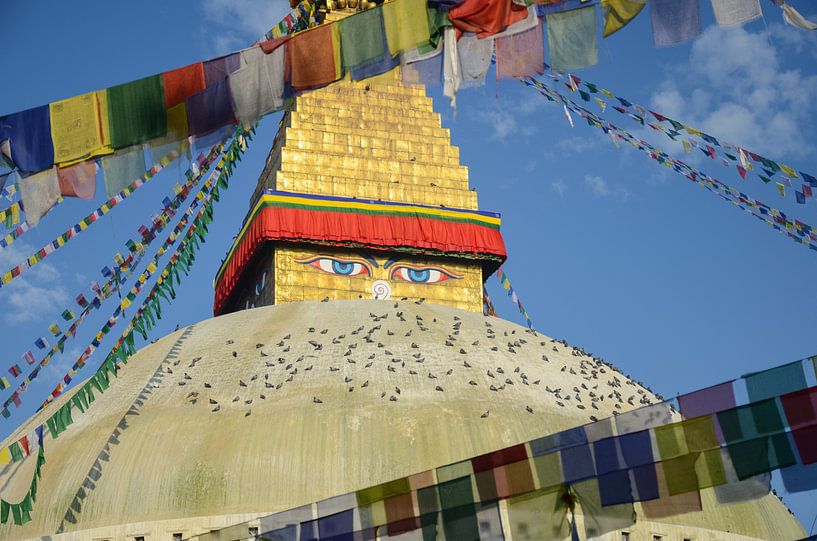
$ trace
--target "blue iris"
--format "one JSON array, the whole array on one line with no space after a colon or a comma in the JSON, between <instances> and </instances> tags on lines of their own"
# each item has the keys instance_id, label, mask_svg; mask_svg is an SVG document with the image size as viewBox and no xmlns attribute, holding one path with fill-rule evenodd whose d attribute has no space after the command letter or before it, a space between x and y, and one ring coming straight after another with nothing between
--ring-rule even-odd
<instances>
[{"instance_id":1,"label":"blue iris","mask_svg":"<svg viewBox=\"0 0 817 541\"><path fill-rule=\"evenodd\" d=\"M430 271L426 269L426 270L407 269L409 279L413 282L428 282L430 275Z\"/></svg>"},{"instance_id":2,"label":"blue iris","mask_svg":"<svg viewBox=\"0 0 817 541\"><path fill-rule=\"evenodd\" d=\"M349 275L353 272L354 268L354 263L341 261L333 260L332 265L333 272L337 274L344 275Z\"/></svg>"}]
</instances>

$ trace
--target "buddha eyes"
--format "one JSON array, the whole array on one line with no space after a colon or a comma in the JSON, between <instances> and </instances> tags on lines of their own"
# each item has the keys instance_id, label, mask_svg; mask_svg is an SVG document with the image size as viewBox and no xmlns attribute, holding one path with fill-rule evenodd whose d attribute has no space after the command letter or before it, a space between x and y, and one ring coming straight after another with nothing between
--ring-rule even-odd
<instances>
[{"instance_id":1,"label":"buddha eyes","mask_svg":"<svg viewBox=\"0 0 817 541\"><path fill-rule=\"evenodd\" d=\"M323 272L339 276L372 276L371 264L363 259L321 256L295 260L300 264L309 265ZM397 263L391 267L388 276L390 280L396 280L418 284L433 284L443 282L450 279L461 279L461 276L439 267L412 265Z\"/></svg>"},{"instance_id":2,"label":"buddha eyes","mask_svg":"<svg viewBox=\"0 0 817 541\"><path fill-rule=\"evenodd\" d=\"M352 259L346 259L330 257L319 257L301 261L297 263L307 264L317 269L327 273L342 276L363 276L370 275L369 266L365 263Z\"/></svg>"},{"instance_id":3,"label":"buddha eyes","mask_svg":"<svg viewBox=\"0 0 817 541\"><path fill-rule=\"evenodd\" d=\"M458 279L461 277L437 267L425 267L417 266L397 265L391 270L390 279L396 279L412 283L417 283L430 284L439 283L451 279Z\"/></svg>"}]
</instances>

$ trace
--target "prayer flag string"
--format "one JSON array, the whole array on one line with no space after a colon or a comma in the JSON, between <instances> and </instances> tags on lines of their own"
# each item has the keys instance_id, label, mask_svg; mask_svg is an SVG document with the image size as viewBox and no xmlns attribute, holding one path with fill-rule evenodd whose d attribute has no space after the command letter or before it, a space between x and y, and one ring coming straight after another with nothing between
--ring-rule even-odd
<instances>
[{"instance_id":1,"label":"prayer flag string","mask_svg":"<svg viewBox=\"0 0 817 541\"><path fill-rule=\"evenodd\" d=\"M11 269L0 277L0 288L6 285L39 263L48 256L64 246L73 238L87 229L101 217L107 214L120 203L129 197L138 189L144 185L180 155L180 150L172 150L157 163L144 173L142 177L135 180L110 199L80 221L30 256L24 261ZM14 242L24 231L18 232L14 231L11 235L7 235L5 239L0 240L0 244L6 242L4 247Z\"/></svg>"},{"instance_id":2,"label":"prayer flag string","mask_svg":"<svg viewBox=\"0 0 817 541\"><path fill-rule=\"evenodd\" d=\"M495 274L502 287L507 291L508 295L516 306L519 311L524 317L528 328L532 330L534 329L533 324L519 297L513 287L512 287L507 275L502 267L500 267Z\"/></svg>"},{"instance_id":3,"label":"prayer flag string","mask_svg":"<svg viewBox=\"0 0 817 541\"><path fill-rule=\"evenodd\" d=\"M725 141L672 118L639 105L595 84L570 74L562 74L549 69L548 74L554 80L562 82L571 92L578 93L583 101L589 102L592 95L600 94L618 102L613 109L641 125L662 133L675 142L684 133L697 137L699 141L683 138L682 143L687 153L697 148L712 160L721 155L721 162L728 167L734 167L743 180L749 171L754 171L760 180L767 184L775 179L776 173L782 173L782 184L794 188L797 203L803 203L813 197L813 193L817 190L817 177L803 171L798 171L787 165ZM606 108L605 101L595 95L595 99L604 112ZM530 80L541 82L541 78L530 76ZM799 189L794 184L798 178L801 182ZM657 123L650 120L650 115Z\"/></svg>"},{"instance_id":4,"label":"prayer flag string","mask_svg":"<svg viewBox=\"0 0 817 541\"><path fill-rule=\"evenodd\" d=\"M55 439L73 423L72 408L84 413L95 400L95 395L104 393L109 387L111 382L110 375L117 376L117 363L126 363L128 358L134 351L133 331L146 332L155 325L154 313L161 317L158 297L170 292L173 298L172 281L178 282L178 267L182 266L186 272L193 263L195 252L207 231L207 224L212 221L212 204L220 199L220 189L226 189L235 164L246 149L246 142L255 131L251 129L237 131L216 167L219 171L217 181L208 180L193 203L200 208L193 218L189 228L142 304L116 344L94 375L55 413L31 432L0 451L0 463L18 462L23 460L39 446L38 462L27 496L20 503L11 503L1 500L0 523L7 523L10 518L19 526L31 520L30 514L36 497L37 486L41 475L40 469L45 460L43 450L44 431L47 426L50 436ZM192 205L185 214L185 226L194 214ZM50 397L40 409L46 407L54 398ZM181 226L174 229L180 231L185 227Z\"/></svg>"},{"instance_id":5,"label":"prayer flag string","mask_svg":"<svg viewBox=\"0 0 817 541\"><path fill-rule=\"evenodd\" d=\"M204 541L241 537L233 533L261 524L258 533L262 538L295 538L324 527L339 537L367 539L422 529L423 538L437 539L441 529L447 539L504 539L503 532L512 531L524 521L526 532L535 523L543 539L579 538L574 514L580 509L587 539L626 528L638 521L633 505L640 501L646 520L661 508L661 516L700 511L700 507L677 505L678 496L712 488L715 493L779 469L785 477L802 476L803 468L817 463L817 386L813 384L817 368L817 356L813 356L638 408L553 434L544 434L529 441L293 509L262 516L251 521L189 538ZM770 493L769 484L741 494L740 501L754 500ZM799 483L797 491L817 489L817 479L812 476ZM504 513L498 513L498 501L503 501Z\"/></svg>"},{"instance_id":6,"label":"prayer flag string","mask_svg":"<svg viewBox=\"0 0 817 541\"><path fill-rule=\"evenodd\" d=\"M57 352L63 352L65 343L69 337L75 336L76 330L91 310L100 308L102 302L118 291L134 271L146 253L146 249L161 231L174 217L177 209L182 205L222 148L223 144L218 144L205 156L200 154L192 168L186 172L187 180L183 186L174 188L175 196L172 200L168 197L163 198L161 213L153 219L150 229L143 225L139 228L142 238L139 243L129 239L126 243L131 252L126 260L117 254L120 264L114 272L106 267L109 280L101 287L96 287L99 291L91 303L87 303L79 317L63 335L55 323L49 328L55 330L51 333L60 337L33 370L27 376L12 396L4 402L1 411L7 417L8 407L12 402L19 406L19 394L26 390L30 382L34 380ZM34 364L36 360L30 351L22 357L29 364ZM20 373L14 364L8 371L16 378ZM63 319L70 320L74 317L66 317L67 308L63 313Z\"/></svg>"},{"instance_id":7,"label":"prayer flag string","mask_svg":"<svg viewBox=\"0 0 817 541\"><path fill-rule=\"evenodd\" d=\"M601 129L613 138L615 144L619 139L628 143L662 165L684 176L689 180L700 185L753 216L798 243L817 252L817 231L811 226L797 219L790 218L783 212L743 193L677 159L672 158L664 152L650 144L633 136L629 132L614 125L566 97L553 88L539 81L525 78L524 83L534 88L550 101L559 102L585 119L589 125Z\"/></svg>"}]
</instances>

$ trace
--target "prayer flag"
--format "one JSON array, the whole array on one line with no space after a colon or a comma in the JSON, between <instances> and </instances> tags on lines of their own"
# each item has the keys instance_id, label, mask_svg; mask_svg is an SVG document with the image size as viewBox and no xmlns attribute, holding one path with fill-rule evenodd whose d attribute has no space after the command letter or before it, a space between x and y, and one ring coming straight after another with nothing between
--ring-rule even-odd
<instances>
[{"instance_id":1,"label":"prayer flag","mask_svg":"<svg viewBox=\"0 0 817 541\"><path fill-rule=\"evenodd\" d=\"M76 302L80 307L84 308L88 305L88 301L87 300L83 294L79 294L76 298Z\"/></svg>"},{"instance_id":2,"label":"prayer flag","mask_svg":"<svg viewBox=\"0 0 817 541\"><path fill-rule=\"evenodd\" d=\"M188 130L191 135L204 135L235 122L235 118L229 84L225 79L207 87L204 91L187 98L186 105L188 120Z\"/></svg>"},{"instance_id":3,"label":"prayer flag","mask_svg":"<svg viewBox=\"0 0 817 541\"><path fill-rule=\"evenodd\" d=\"M761 6L758 0L711 0L713 9L717 23L722 26L730 26L742 24L758 18L762 16Z\"/></svg>"},{"instance_id":4,"label":"prayer flag","mask_svg":"<svg viewBox=\"0 0 817 541\"><path fill-rule=\"evenodd\" d=\"M32 352L31 351L27 351L27 352L23 354L22 358L26 363L30 365L34 364L35 360L35 358Z\"/></svg>"},{"instance_id":5,"label":"prayer flag","mask_svg":"<svg viewBox=\"0 0 817 541\"><path fill-rule=\"evenodd\" d=\"M113 154L102 158L101 160L106 194L109 198L114 196L120 192L135 180L143 176L146 168L144 157L144 152L141 145L134 145L129 147L118 150Z\"/></svg>"},{"instance_id":6,"label":"prayer flag","mask_svg":"<svg viewBox=\"0 0 817 541\"><path fill-rule=\"evenodd\" d=\"M349 70L374 63L383 59L385 55L392 56L386 52L386 44L382 14L384 9L371 9L359 13L354 16L343 19L338 23L344 69Z\"/></svg>"},{"instance_id":7,"label":"prayer flag","mask_svg":"<svg viewBox=\"0 0 817 541\"><path fill-rule=\"evenodd\" d=\"M664 46L673 45L689 41L701 34L700 0L651 0L649 3L654 42L656 46Z\"/></svg>"},{"instance_id":8,"label":"prayer flag","mask_svg":"<svg viewBox=\"0 0 817 541\"><path fill-rule=\"evenodd\" d=\"M299 34L291 39L286 46L286 58L285 79L290 81L292 88L296 90L303 90L323 86L340 78L342 72L340 61L339 40L336 36L336 25L322 25ZM313 54L317 49L324 53L318 56ZM333 54L327 53L333 50Z\"/></svg>"},{"instance_id":9,"label":"prayer flag","mask_svg":"<svg viewBox=\"0 0 817 541\"><path fill-rule=\"evenodd\" d=\"M48 328L49 332L56 337L63 333L62 332L56 324L51 324Z\"/></svg>"},{"instance_id":10,"label":"prayer flag","mask_svg":"<svg viewBox=\"0 0 817 541\"><path fill-rule=\"evenodd\" d=\"M96 188L96 175L97 169L95 161L83 161L67 167L60 167L58 170L58 176L60 191L62 196L76 197L85 200L90 200L94 197Z\"/></svg>"},{"instance_id":11,"label":"prayer flag","mask_svg":"<svg viewBox=\"0 0 817 541\"><path fill-rule=\"evenodd\" d=\"M543 30L536 17L537 24L528 30L512 35L495 39L497 65L496 72L498 78L509 77L522 77L527 75L542 74L545 66L544 53Z\"/></svg>"},{"instance_id":12,"label":"prayer flag","mask_svg":"<svg viewBox=\"0 0 817 541\"><path fill-rule=\"evenodd\" d=\"M13 364L8 370L11 375L16 378L17 377L21 374L21 370L17 364Z\"/></svg>"},{"instance_id":13,"label":"prayer flag","mask_svg":"<svg viewBox=\"0 0 817 541\"><path fill-rule=\"evenodd\" d=\"M165 98L165 107L169 109L185 102L187 98L205 89L205 75L203 63L199 62L191 65L166 72L162 74Z\"/></svg>"},{"instance_id":14,"label":"prayer flag","mask_svg":"<svg viewBox=\"0 0 817 541\"><path fill-rule=\"evenodd\" d=\"M52 167L20 180L19 184L23 206L26 213L26 220L29 225L36 225L39 221L58 201L60 197L60 188L56 168Z\"/></svg>"},{"instance_id":15,"label":"prayer flag","mask_svg":"<svg viewBox=\"0 0 817 541\"><path fill-rule=\"evenodd\" d=\"M207 87L214 85L218 82L227 78L227 76L240 68L241 64L239 53L235 53L207 61L203 65L205 81Z\"/></svg>"},{"instance_id":16,"label":"prayer flag","mask_svg":"<svg viewBox=\"0 0 817 541\"><path fill-rule=\"evenodd\" d=\"M54 161L59 164L66 165L91 157L112 152L111 148L106 145L106 138L109 134L108 107L105 90L100 92L92 92L50 104L50 120L54 149Z\"/></svg>"},{"instance_id":17,"label":"prayer flag","mask_svg":"<svg viewBox=\"0 0 817 541\"><path fill-rule=\"evenodd\" d=\"M559 71L568 71L580 69L595 65L598 61L598 47L596 13L595 5L579 9L547 15L548 42L551 55L550 58L553 69Z\"/></svg>"},{"instance_id":18,"label":"prayer flag","mask_svg":"<svg viewBox=\"0 0 817 541\"><path fill-rule=\"evenodd\" d=\"M75 317L74 313L69 309L65 309L62 313L62 318L66 321L70 321L74 319Z\"/></svg>"},{"instance_id":19,"label":"prayer flag","mask_svg":"<svg viewBox=\"0 0 817 541\"><path fill-rule=\"evenodd\" d=\"M0 376L0 390L5 390L3 389L9 388L10 384L8 380L5 376Z\"/></svg>"},{"instance_id":20,"label":"prayer flag","mask_svg":"<svg viewBox=\"0 0 817 541\"><path fill-rule=\"evenodd\" d=\"M0 142L7 141L7 146L12 162L24 173L29 174L49 168L54 164L54 149L51 132L49 104L42 106L11 114L0 119Z\"/></svg>"},{"instance_id":21,"label":"prayer flag","mask_svg":"<svg viewBox=\"0 0 817 541\"><path fill-rule=\"evenodd\" d=\"M285 45L281 43L267 55L259 48L252 48L242 52L242 62L246 65L229 76L229 86L236 115L241 122L251 123L262 116L283 107L284 95ZM363 13L368 13L376 10L370 10ZM358 17L348 17L353 19Z\"/></svg>"},{"instance_id":22,"label":"prayer flag","mask_svg":"<svg viewBox=\"0 0 817 541\"><path fill-rule=\"evenodd\" d=\"M118 149L137 144L165 135L167 130L167 118L163 82L160 74L121 85L114 86L107 90L109 112L111 128L111 146Z\"/></svg>"},{"instance_id":23,"label":"prayer flag","mask_svg":"<svg viewBox=\"0 0 817 541\"><path fill-rule=\"evenodd\" d=\"M429 41L430 37L429 20L426 0L403 0L381 4L382 15L388 49L392 55L414 48Z\"/></svg>"},{"instance_id":24,"label":"prayer flag","mask_svg":"<svg viewBox=\"0 0 817 541\"><path fill-rule=\"evenodd\" d=\"M47 341L44 338L40 337L41 338L37 338L34 345L40 349L46 349L49 345Z\"/></svg>"},{"instance_id":25,"label":"prayer flag","mask_svg":"<svg viewBox=\"0 0 817 541\"><path fill-rule=\"evenodd\" d=\"M631 21L640 13L644 6L645 2L630 0L602 0L601 3L605 18L603 37L608 37L625 26Z\"/></svg>"}]
</instances>

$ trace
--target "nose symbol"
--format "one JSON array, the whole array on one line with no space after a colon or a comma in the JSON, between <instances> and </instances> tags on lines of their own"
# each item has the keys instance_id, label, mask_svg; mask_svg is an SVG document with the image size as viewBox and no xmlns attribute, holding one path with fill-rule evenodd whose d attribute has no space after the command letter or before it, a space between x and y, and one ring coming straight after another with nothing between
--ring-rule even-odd
<instances>
[{"instance_id":1,"label":"nose symbol","mask_svg":"<svg viewBox=\"0 0 817 541\"><path fill-rule=\"evenodd\" d=\"M391 294L391 286L387 281L383 280L376 280L372 285L372 298L376 300L386 300L390 298Z\"/></svg>"}]
</instances>

